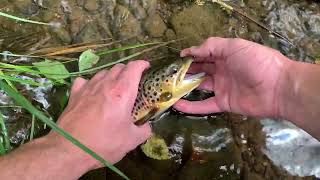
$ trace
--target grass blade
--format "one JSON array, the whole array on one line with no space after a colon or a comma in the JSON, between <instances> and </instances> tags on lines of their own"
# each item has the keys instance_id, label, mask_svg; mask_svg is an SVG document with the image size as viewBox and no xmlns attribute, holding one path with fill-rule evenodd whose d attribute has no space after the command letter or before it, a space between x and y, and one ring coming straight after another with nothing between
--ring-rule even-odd
<instances>
[{"instance_id":1,"label":"grass blade","mask_svg":"<svg viewBox=\"0 0 320 180\"><path fill-rule=\"evenodd\" d=\"M30 136L29 140L32 141L34 136L34 132L35 120L35 115L32 114L32 120L31 125Z\"/></svg>"},{"instance_id":2,"label":"grass blade","mask_svg":"<svg viewBox=\"0 0 320 180\"><path fill-rule=\"evenodd\" d=\"M3 144L5 144L3 142L3 138L4 137L0 136L0 156L7 154L6 153L6 152L5 148Z\"/></svg>"},{"instance_id":3,"label":"grass blade","mask_svg":"<svg viewBox=\"0 0 320 180\"><path fill-rule=\"evenodd\" d=\"M58 127L56 123L51 120L42 112L35 107L23 96L19 93L15 91L8 85L4 82L5 81L0 80L0 88L4 91L20 105L27 110L37 118L50 127L51 127L51 129L55 131L64 137L72 143L77 146L85 152L87 153L118 174L122 177L126 179L130 179L128 177L115 167L93 151L72 136L67 132Z\"/></svg>"},{"instance_id":4,"label":"grass blade","mask_svg":"<svg viewBox=\"0 0 320 180\"><path fill-rule=\"evenodd\" d=\"M11 81L7 79L4 80L8 83L9 86L10 84L10 87L14 88L13 89L17 91L17 90ZM5 75L1 70L0 71L0 75Z\"/></svg>"},{"instance_id":5,"label":"grass blade","mask_svg":"<svg viewBox=\"0 0 320 180\"><path fill-rule=\"evenodd\" d=\"M15 20L24 22L28 23L37 24L44 25L49 25L47 26L51 25L48 23L40 22L26 19L11 15L1 12L0 11L0 16L1 16Z\"/></svg>"},{"instance_id":6,"label":"grass blade","mask_svg":"<svg viewBox=\"0 0 320 180\"><path fill-rule=\"evenodd\" d=\"M8 82L13 81L18 82L23 84L27 84L35 86L46 86L50 84L43 84L36 82L32 80L26 80L18 78L12 76L4 75L0 73L0 79L3 79L7 81L7 82L10 81ZM10 85L12 89L14 87L10 82L9 86ZM17 90L15 88L13 89Z\"/></svg>"},{"instance_id":7,"label":"grass blade","mask_svg":"<svg viewBox=\"0 0 320 180\"><path fill-rule=\"evenodd\" d=\"M3 137L3 142L5 142L0 144L4 144L4 147L5 153L10 151L11 150L11 146L9 138L7 128L6 130L6 125L5 125L2 113L0 111L0 124Z\"/></svg>"},{"instance_id":8,"label":"grass blade","mask_svg":"<svg viewBox=\"0 0 320 180\"><path fill-rule=\"evenodd\" d=\"M14 64L2 63L0 61L0 67L4 69L6 68L10 69L14 69L18 71L19 72L23 72L35 74L40 74L40 72L38 71L32 70L32 69L25 66L13 65Z\"/></svg>"},{"instance_id":9,"label":"grass blade","mask_svg":"<svg viewBox=\"0 0 320 180\"><path fill-rule=\"evenodd\" d=\"M123 51L131 49L139 48L152 45L160 44L163 42L155 42L151 43L147 43L134 45L122 47L109 50L103 51L96 53L98 56L102 56L116 52Z\"/></svg>"}]
</instances>

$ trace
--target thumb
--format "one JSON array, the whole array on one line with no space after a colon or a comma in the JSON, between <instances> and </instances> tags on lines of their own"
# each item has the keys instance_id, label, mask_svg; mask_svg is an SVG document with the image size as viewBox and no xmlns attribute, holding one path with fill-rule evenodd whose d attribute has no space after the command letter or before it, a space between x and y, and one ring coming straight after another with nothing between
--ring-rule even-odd
<instances>
[{"instance_id":1,"label":"thumb","mask_svg":"<svg viewBox=\"0 0 320 180\"><path fill-rule=\"evenodd\" d=\"M146 140L152 136L152 131L151 127L149 123L145 123L145 124L140 126L136 126L135 131L135 133L137 137L138 143L141 144L145 142Z\"/></svg>"},{"instance_id":2,"label":"thumb","mask_svg":"<svg viewBox=\"0 0 320 180\"><path fill-rule=\"evenodd\" d=\"M88 81L80 77L76 78L73 84L71 89L71 93L77 93Z\"/></svg>"},{"instance_id":3,"label":"thumb","mask_svg":"<svg viewBox=\"0 0 320 180\"><path fill-rule=\"evenodd\" d=\"M179 100L173 107L178 110L185 113L194 114L207 114L221 112L221 109L217 104L215 100L215 97L212 97L202 101L195 101Z\"/></svg>"}]
</instances>

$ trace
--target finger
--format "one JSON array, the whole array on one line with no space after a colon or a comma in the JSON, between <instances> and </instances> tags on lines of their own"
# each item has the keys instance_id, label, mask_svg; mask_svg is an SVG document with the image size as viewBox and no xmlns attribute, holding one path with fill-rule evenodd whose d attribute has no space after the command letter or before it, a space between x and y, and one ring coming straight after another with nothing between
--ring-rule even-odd
<instances>
[{"instance_id":1,"label":"finger","mask_svg":"<svg viewBox=\"0 0 320 180\"><path fill-rule=\"evenodd\" d=\"M117 78L122 71L124 70L125 66L124 64L120 63L118 64L117 64L110 69L108 75L109 76L112 78Z\"/></svg>"},{"instance_id":2,"label":"finger","mask_svg":"<svg viewBox=\"0 0 320 180\"><path fill-rule=\"evenodd\" d=\"M197 89L203 90L214 91L214 79L210 76L206 76L204 81L199 85Z\"/></svg>"},{"instance_id":3,"label":"finger","mask_svg":"<svg viewBox=\"0 0 320 180\"><path fill-rule=\"evenodd\" d=\"M94 76L90 81L91 83L95 83L101 81L105 76L106 78L106 76L108 72L108 70L103 70L101 71L94 75Z\"/></svg>"},{"instance_id":4,"label":"finger","mask_svg":"<svg viewBox=\"0 0 320 180\"><path fill-rule=\"evenodd\" d=\"M193 46L189 48L183 50L180 54L182 57L187 56L192 56L196 57L194 61L202 61L204 60L209 61L213 61L216 59L224 59L231 52L238 48L239 45L242 46L241 43L236 43L241 40L237 39L237 41L233 39L222 38L218 37L211 37L206 40L201 46Z\"/></svg>"},{"instance_id":5,"label":"finger","mask_svg":"<svg viewBox=\"0 0 320 180\"><path fill-rule=\"evenodd\" d=\"M132 132L130 136L130 140L131 139L128 143L131 149L134 149L139 145L143 143L149 138L151 137L152 133L151 127L150 127L149 123L147 123L141 126L139 126L133 125Z\"/></svg>"},{"instance_id":6,"label":"finger","mask_svg":"<svg viewBox=\"0 0 320 180\"><path fill-rule=\"evenodd\" d=\"M144 142L150 137L151 137L152 133L152 131L149 123L145 123L144 125L138 126L134 129L137 129L135 130L137 135L138 138L139 136L138 140L140 144Z\"/></svg>"},{"instance_id":7,"label":"finger","mask_svg":"<svg viewBox=\"0 0 320 180\"><path fill-rule=\"evenodd\" d=\"M189 69L188 68L188 73L194 74L197 73L205 72L206 74L210 74L210 75L214 74L215 68L215 64L213 63L192 63Z\"/></svg>"},{"instance_id":8,"label":"finger","mask_svg":"<svg viewBox=\"0 0 320 180\"><path fill-rule=\"evenodd\" d=\"M193 60L198 61L196 60L201 60L210 56L210 52L209 50L211 49L204 48L201 46L192 46L192 47L182 50L180 54L181 58L182 57L190 56L197 57Z\"/></svg>"},{"instance_id":9,"label":"finger","mask_svg":"<svg viewBox=\"0 0 320 180\"><path fill-rule=\"evenodd\" d=\"M84 78L79 77L75 79L72 86L71 91L71 93L76 93L80 91L88 81L89 80L85 80Z\"/></svg>"},{"instance_id":10,"label":"finger","mask_svg":"<svg viewBox=\"0 0 320 180\"><path fill-rule=\"evenodd\" d=\"M195 101L179 100L174 106L174 108L182 112L192 114L208 114L212 113L221 112L221 110L217 104L215 100L215 97L212 97L202 101Z\"/></svg>"},{"instance_id":11,"label":"finger","mask_svg":"<svg viewBox=\"0 0 320 180\"><path fill-rule=\"evenodd\" d=\"M141 60L137 60L139 61L133 61L128 63L124 70L123 70L119 76L120 82L124 84L122 85L125 86L127 90L124 94L127 95L129 106L133 106L134 103L137 95L137 92L138 88L143 72L150 66L149 62Z\"/></svg>"}]
</instances>

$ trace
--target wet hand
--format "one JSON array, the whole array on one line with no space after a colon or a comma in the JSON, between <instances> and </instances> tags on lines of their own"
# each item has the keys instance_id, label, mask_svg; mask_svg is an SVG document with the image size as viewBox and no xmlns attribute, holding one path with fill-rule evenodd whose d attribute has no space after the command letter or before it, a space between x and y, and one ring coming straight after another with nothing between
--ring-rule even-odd
<instances>
[{"instance_id":1,"label":"wet hand","mask_svg":"<svg viewBox=\"0 0 320 180\"><path fill-rule=\"evenodd\" d=\"M231 39L217 38L213 37L208 39L201 45L197 47L193 47L186 49L181 52L181 56L194 56L195 62L190 69L190 73L206 72L208 76L204 83L200 85L200 88L216 92L214 97L201 101L192 101L181 100L175 104L175 108L183 112L194 114L206 114L226 111L231 112L239 113L252 116L270 116L275 117L279 116L279 96L284 72L287 70L289 60L279 52L270 48L248 41L240 39Z\"/></svg>"},{"instance_id":2,"label":"wet hand","mask_svg":"<svg viewBox=\"0 0 320 180\"><path fill-rule=\"evenodd\" d=\"M131 115L132 110L137 94L139 81L143 72L150 65L145 61L133 61L127 65L121 64L115 65L111 70L104 70L98 73L89 81L79 78L76 79L72 88L69 103L58 122L59 126L71 134L81 142L102 156L111 163L115 163L122 159L130 150L132 150L145 141L151 134L149 123L139 127L134 124ZM56 133L51 131L49 137L58 141L59 146L63 146L66 151L75 156L85 157L85 162L89 165L91 169L101 166L101 164Z\"/></svg>"}]
</instances>

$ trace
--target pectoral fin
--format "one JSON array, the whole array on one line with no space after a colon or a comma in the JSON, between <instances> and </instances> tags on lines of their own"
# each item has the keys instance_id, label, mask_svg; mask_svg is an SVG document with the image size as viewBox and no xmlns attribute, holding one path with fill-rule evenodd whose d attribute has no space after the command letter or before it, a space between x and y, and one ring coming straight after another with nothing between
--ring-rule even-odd
<instances>
[{"instance_id":1,"label":"pectoral fin","mask_svg":"<svg viewBox=\"0 0 320 180\"><path fill-rule=\"evenodd\" d=\"M158 107L153 107L146 115L134 123L134 124L139 126L142 125L148 121L152 118L153 118L153 116L157 113L158 109Z\"/></svg>"}]
</instances>

